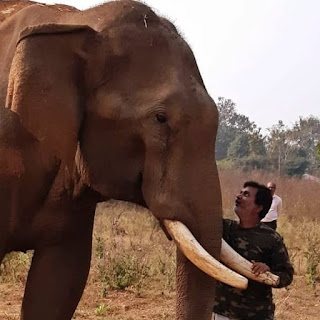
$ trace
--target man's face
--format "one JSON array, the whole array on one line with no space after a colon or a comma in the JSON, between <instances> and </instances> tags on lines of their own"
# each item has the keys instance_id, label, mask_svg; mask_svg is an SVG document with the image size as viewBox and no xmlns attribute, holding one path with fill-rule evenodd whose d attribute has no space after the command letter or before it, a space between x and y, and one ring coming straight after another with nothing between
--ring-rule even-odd
<instances>
[{"instance_id":1,"label":"man's face","mask_svg":"<svg viewBox=\"0 0 320 320\"><path fill-rule=\"evenodd\" d=\"M240 219L243 218L251 216L255 216L259 214L262 209L262 206L255 203L256 194L257 192L257 188L251 187L245 187L240 191L235 200L234 211Z\"/></svg>"},{"instance_id":2,"label":"man's face","mask_svg":"<svg viewBox=\"0 0 320 320\"><path fill-rule=\"evenodd\" d=\"M276 187L274 183L269 182L267 185L267 188L270 189L272 197L274 195Z\"/></svg>"}]
</instances>

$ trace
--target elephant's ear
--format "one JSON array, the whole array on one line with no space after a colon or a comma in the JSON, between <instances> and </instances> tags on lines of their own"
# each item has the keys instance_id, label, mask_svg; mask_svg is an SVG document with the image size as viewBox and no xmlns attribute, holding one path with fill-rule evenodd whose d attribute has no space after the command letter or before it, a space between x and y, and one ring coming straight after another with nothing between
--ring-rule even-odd
<instances>
[{"instance_id":1,"label":"elephant's ear","mask_svg":"<svg viewBox=\"0 0 320 320\"><path fill-rule=\"evenodd\" d=\"M59 158L69 164L73 163L78 141L78 135L83 115L85 101L84 74L84 57L87 38L95 36L95 31L86 26L52 25L43 25L23 30L18 41L10 72L6 106L19 116L22 126L33 135L35 139L45 147L50 149Z\"/></svg>"}]
</instances>

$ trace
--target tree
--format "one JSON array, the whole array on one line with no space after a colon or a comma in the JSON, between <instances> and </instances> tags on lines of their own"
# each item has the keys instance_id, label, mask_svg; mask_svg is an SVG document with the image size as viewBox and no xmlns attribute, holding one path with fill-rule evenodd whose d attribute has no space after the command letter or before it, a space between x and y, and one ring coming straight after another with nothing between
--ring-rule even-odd
<instances>
[{"instance_id":1,"label":"tree","mask_svg":"<svg viewBox=\"0 0 320 320\"><path fill-rule=\"evenodd\" d=\"M312 116L304 118L300 117L295 123L291 129L285 126L282 121L279 121L277 125L272 126L269 130L268 142L267 146L268 148L268 152L273 163L273 167L278 169L279 174L283 173L291 175L299 175L305 173L306 171L311 172L315 172L319 166L320 162L317 156L317 145L320 139L320 120L315 117Z\"/></svg>"},{"instance_id":2,"label":"tree","mask_svg":"<svg viewBox=\"0 0 320 320\"><path fill-rule=\"evenodd\" d=\"M255 128L254 129L250 136L249 137L249 150L250 156L254 157L265 156L266 154L266 150L265 139L260 132L262 130Z\"/></svg>"},{"instance_id":3,"label":"tree","mask_svg":"<svg viewBox=\"0 0 320 320\"><path fill-rule=\"evenodd\" d=\"M291 148L297 150L302 150L308 160L309 164L307 168L309 172L311 172L317 169L319 165L319 160L317 157L317 146L320 140L320 119L313 116L310 116L305 118L301 117L295 123L289 135Z\"/></svg>"},{"instance_id":4,"label":"tree","mask_svg":"<svg viewBox=\"0 0 320 320\"><path fill-rule=\"evenodd\" d=\"M287 157L290 146L288 142L288 129L284 124L282 120L279 120L277 124L272 126L269 130L269 135L267 139L267 149L272 165L273 169L277 169L280 176L282 172L282 166L285 162Z\"/></svg>"},{"instance_id":5,"label":"tree","mask_svg":"<svg viewBox=\"0 0 320 320\"><path fill-rule=\"evenodd\" d=\"M232 141L234 141L238 135L244 133L251 134L256 127L254 123L249 120L249 118L236 112L236 104L230 99L226 99L219 96L217 106L219 113L219 124L217 137L216 144L216 159L218 160L225 159L228 155L228 150Z\"/></svg>"},{"instance_id":6,"label":"tree","mask_svg":"<svg viewBox=\"0 0 320 320\"><path fill-rule=\"evenodd\" d=\"M319 162L320 160L320 140L317 144L316 149L316 157Z\"/></svg>"},{"instance_id":7,"label":"tree","mask_svg":"<svg viewBox=\"0 0 320 320\"><path fill-rule=\"evenodd\" d=\"M232 159L237 159L247 157L249 156L250 147L249 144L249 135L245 133L238 135L230 144L229 148L228 149L228 157Z\"/></svg>"}]
</instances>

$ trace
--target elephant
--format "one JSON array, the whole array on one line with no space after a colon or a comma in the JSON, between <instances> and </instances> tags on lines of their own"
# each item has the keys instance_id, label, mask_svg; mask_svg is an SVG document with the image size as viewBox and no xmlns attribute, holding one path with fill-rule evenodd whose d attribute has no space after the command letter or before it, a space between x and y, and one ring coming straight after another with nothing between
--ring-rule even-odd
<instances>
[{"instance_id":1,"label":"elephant","mask_svg":"<svg viewBox=\"0 0 320 320\"><path fill-rule=\"evenodd\" d=\"M148 6L136 1L122 0L111 2L83 11L64 5L46 5L29 1L0 1L0 111L0 196L1 202L0 225L0 263L7 252L34 250L21 309L21 320L70 320L83 294L90 267L94 215L97 203L113 199L136 203L149 209L159 222L168 239L178 238L174 227L181 223L217 265L213 274L218 280L239 279L244 287L243 277L228 270L217 261L220 257L222 218L221 194L214 149L218 120L217 107L205 88L191 49L171 22L155 14ZM211 318L215 281L200 263L192 263L192 248L189 252L183 241L177 240L177 287L176 320L207 320Z\"/></svg>"}]
</instances>

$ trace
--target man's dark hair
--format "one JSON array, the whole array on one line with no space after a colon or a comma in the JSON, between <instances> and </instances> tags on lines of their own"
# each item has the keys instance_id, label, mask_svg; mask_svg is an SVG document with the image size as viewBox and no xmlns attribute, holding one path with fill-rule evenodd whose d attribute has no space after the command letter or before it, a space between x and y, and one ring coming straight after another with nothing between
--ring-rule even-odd
<instances>
[{"instance_id":1,"label":"man's dark hair","mask_svg":"<svg viewBox=\"0 0 320 320\"><path fill-rule=\"evenodd\" d=\"M264 185L258 183L254 181L246 181L243 186L244 188L248 187L252 187L257 189L256 197L255 198L255 204L260 205L258 206L262 205L263 208L259 214L260 221L261 220L262 220L268 212L271 206L272 202L272 198L271 191Z\"/></svg>"}]
</instances>

